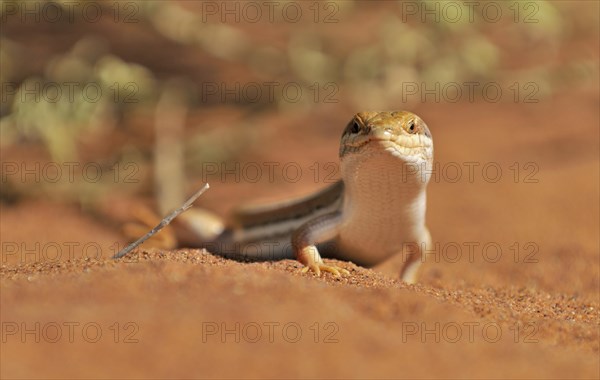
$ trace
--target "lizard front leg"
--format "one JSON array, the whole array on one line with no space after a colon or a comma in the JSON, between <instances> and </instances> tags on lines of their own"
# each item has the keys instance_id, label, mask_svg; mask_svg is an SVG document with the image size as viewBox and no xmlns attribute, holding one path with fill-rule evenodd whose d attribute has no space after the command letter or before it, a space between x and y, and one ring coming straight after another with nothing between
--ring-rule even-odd
<instances>
[{"instance_id":1,"label":"lizard front leg","mask_svg":"<svg viewBox=\"0 0 600 380\"><path fill-rule=\"evenodd\" d=\"M431 236L427 228L425 228L420 242L412 244L406 245L403 250L403 256L406 256L406 260L400 273L400 278L405 282L412 284L416 283L418 270L424 258L424 250L430 248L431 244Z\"/></svg>"},{"instance_id":2,"label":"lizard front leg","mask_svg":"<svg viewBox=\"0 0 600 380\"><path fill-rule=\"evenodd\" d=\"M316 244L332 239L337 235L342 219L342 215L340 211L325 214L315 218L301 225L292 235L292 245L297 260L306 266L302 270L303 274L310 270L315 272L319 276L322 271L330 272L336 276L343 274L350 274L347 270L339 267L325 264L322 259L316 246Z\"/></svg>"}]
</instances>

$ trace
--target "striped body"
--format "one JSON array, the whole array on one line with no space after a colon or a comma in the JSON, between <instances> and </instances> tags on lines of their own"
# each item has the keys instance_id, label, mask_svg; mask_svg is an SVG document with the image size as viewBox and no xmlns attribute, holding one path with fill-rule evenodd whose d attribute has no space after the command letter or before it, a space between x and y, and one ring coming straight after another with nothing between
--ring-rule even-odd
<instances>
[{"instance_id":1,"label":"striped body","mask_svg":"<svg viewBox=\"0 0 600 380\"><path fill-rule=\"evenodd\" d=\"M421 119L409 112L364 112L356 115L347 126L341 138L340 153L342 180L310 196L271 205L241 209L234 215L232 224L227 228L214 230L222 231L200 244L213 252L238 259L271 260L295 257L308 266L320 266L327 269L320 258L319 251L329 256L369 266L377 264L405 250L407 246L426 247L431 241L425 224L426 190L432 165L433 145L429 130ZM413 269L407 268L418 262L414 257L407 259L402 278L414 277Z\"/></svg>"}]
</instances>

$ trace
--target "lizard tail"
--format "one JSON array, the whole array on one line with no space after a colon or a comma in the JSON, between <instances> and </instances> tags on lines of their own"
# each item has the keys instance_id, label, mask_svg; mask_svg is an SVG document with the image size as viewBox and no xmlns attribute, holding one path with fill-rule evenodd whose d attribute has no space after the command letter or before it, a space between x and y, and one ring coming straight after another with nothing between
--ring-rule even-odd
<instances>
[{"instance_id":1,"label":"lizard tail","mask_svg":"<svg viewBox=\"0 0 600 380\"><path fill-rule=\"evenodd\" d=\"M213 242L219 238L225 230L225 224L222 218L211 212L200 208L191 208L180 215L173 221L182 228L178 228L178 234L179 246L185 246L198 247Z\"/></svg>"}]
</instances>

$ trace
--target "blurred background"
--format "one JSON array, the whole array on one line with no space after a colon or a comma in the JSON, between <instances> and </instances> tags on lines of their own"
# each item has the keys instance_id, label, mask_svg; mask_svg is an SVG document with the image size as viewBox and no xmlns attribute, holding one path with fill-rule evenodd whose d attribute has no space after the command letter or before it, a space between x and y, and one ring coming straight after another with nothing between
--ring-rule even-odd
<instances>
[{"instance_id":1,"label":"blurred background","mask_svg":"<svg viewBox=\"0 0 600 380\"><path fill-rule=\"evenodd\" d=\"M598 62L598 3L585 1L546 1L467 3L452 1L392 1L260 2L134 1L46 2L0 1L2 28L0 49L2 92L0 115L2 174L2 233L7 242L55 241L60 236L100 241L103 258L126 241L119 228L132 217L132 205L144 204L162 214L176 207L206 180L213 188L199 201L200 205L224 215L241 202L253 199L302 195L339 178L337 152L341 132L353 113L363 110L410 109L424 118L434 134L437 162L501 162L505 179L514 174L508 166L517 161L524 176L579 156L592 157L597 152ZM458 186L444 179L430 186L431 202L442 232L447 219L477 198L489 202L495 196L461 178ZM57 231L47 229L47 220L57 221ZM476 208L474 215L481 217L486 212ZM494 189L501 195L505 188L497 185ZM538 186L549 189L549 181Z\"/></svg>"}]
</instances>

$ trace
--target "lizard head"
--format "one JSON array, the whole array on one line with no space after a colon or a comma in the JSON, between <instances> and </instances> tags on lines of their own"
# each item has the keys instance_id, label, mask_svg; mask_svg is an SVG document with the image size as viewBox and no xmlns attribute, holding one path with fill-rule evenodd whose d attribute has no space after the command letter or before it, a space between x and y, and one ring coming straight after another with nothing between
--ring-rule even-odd
<instances>
[{"instance_id":1,"label":"lizard head","mask_svg":"<svg viewBox=\"0 0 600 380\"><path fill-rule=\"evenodd\" d=\"M433 155L433 142L429 129L423 120L415 114L405 111L379 112L368 111L357 113L348 124L342 135L339 155L342 160L346 157L351 155L369 153L386 152L403 161L412 163L425 162L431 162Z\"/></svg>"}]
</instances>

